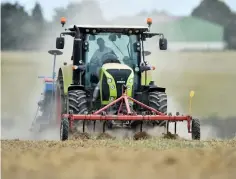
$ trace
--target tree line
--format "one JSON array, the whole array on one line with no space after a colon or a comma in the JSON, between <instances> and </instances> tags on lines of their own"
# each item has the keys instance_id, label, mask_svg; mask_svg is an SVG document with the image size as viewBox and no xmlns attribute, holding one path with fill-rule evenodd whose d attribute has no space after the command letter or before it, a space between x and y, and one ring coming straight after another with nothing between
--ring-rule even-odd
<instances>
[{"instance_id":1,"label":"tree line","mask_svg":"<svg viewBox=\"0 0 236 179\"><path fill-rule=\"evenodd\" d=\"M24 7L18 3L1 3L2 16L1 25L1 36L2 34L1 43L1 50L28 50L47 49L51 44L55 45L55 38L59 33L62 30L59 22L61 17L65 16L68 20L68 24L75 24L79 22L83 24L92 23L107 23L104 18L98 2L94 0L88 0L78 3L71 3L66 7L57 8L54 10L55 14L50 22L45 19L43 15L43 10L40 3L36 2L34 7L30 13L27 13ZM191 16L198 17L218 24L224 27L224 38L227 43L227 49L236 49L236 13L231 11L231 10L224 2L216 0L203 0L197 7L193 9Z\"/></svg>"},{"instance_id":2,"label":"tree line","mask_svg":"<svg viewBox=\"0 0 236 179\"><path fill-rule=\"evenodd\" d=\"M43 10L40 3L36 2L34 7L30 13L27 13L24 7L18 3L2 3L1 6L2 11L1 32L2 37L1 40L1 50L28 50L47 49L51 46L55 47L55 39L59 32L63 30L60 23L60 17L66 17L68 21L68 24L85 23L98 23L105 20L102 16L102 12L97 1L91 0L87 0L80 3L71 3L66 7L56 8L54 11L54 15L51 21L46 20L43 15Z\"/></svg>"},{"instance_id":3,"label":"tree line","mask_svg":"<svg viewBox=\"0 0 236 179\"><path fill-rule=\"evenodd\" d=\"M204 19L205 20L215 23L224 27L224 40L226 41L228 50L229 49L236 49L236 12L232 12L232 11L228 5L222 1L216 0L204 0L195 8L194 8L191 14L192 16Z\"/></svg>"}]
</instances>

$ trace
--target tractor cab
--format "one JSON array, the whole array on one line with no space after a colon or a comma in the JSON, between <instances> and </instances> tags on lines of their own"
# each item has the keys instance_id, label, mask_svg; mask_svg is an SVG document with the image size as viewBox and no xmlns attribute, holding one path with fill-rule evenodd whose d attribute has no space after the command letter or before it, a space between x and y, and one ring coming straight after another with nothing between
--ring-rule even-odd
<instances>
[{"instance_id":1,"label":"tractor cab","mask_svg":"<svg viewBox=\"0 0 236 179\"><path fill-rule=\"evenodd\" d=\"M84 88L92 94L98 84L99 85L100 93L101 102L103 105L107 104L112 100L117 98L122 95L122 86L128 86L127 90L130 90L129 95L132 96L134 95L133 91L137 91L141 86L149 85L150 81L146 81L147 77L144 73L145 69L151 70L153 68L145 68L147 65L147 61L145 61L145 56L151 53L144 50L144 42L147 38L151 38L155 36L162 36L159 40L159 46L160 50L167 50L167 40L165 39L163 34L150 32L151 19L149 17L147 21L149 27L143 26L107 26L75 25L70 27L57 38L56 45L57 49L63 49L65 39L61 36L68 35L74 37L73 53L71 58L73 61L71 81L66 82L68 89L65 89L65 93L69 89L76 88L75 86L78 85ZM103 65L106 60L112 55L115 56L119 63L115 63ZM65 21L62 21L62 25L64 25Z\"/></svg>"}]
</instances>

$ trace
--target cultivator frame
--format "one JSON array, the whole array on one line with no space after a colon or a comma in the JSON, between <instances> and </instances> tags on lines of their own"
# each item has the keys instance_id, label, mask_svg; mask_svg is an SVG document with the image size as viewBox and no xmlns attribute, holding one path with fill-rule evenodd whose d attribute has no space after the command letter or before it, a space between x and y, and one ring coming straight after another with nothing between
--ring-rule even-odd
<instances>
[{"instance_id":1,"label":"cultivator frame","mask_svg":"<svg viewBox=\"0 0 236 179\"><path fill-rule=\"evenodd\" d=\"M69 114L64 114L62 115L62 119L66 119L69 123L69 127L70 131L74 131L73 130L74 121L79 121L77 120L83 121L83 126L82 131L85 132L85 126L86 121L93 121L93 130L95 133L95 129L96 121L103 121L103 133L105 133L105 125L107 121L115 120L126 121L140 121L140 132L142 132L142 125L144 121L167 121L167 125L166 127L167 133L169 130L169 122L173 122L175 123L175 127L174 131L176 135L176 126L177 122L180 122L187 121L187 125L188 133L192 133L191 126L192 116L187 115L183 116L184 115L180 116L178 111L174 117L170 114L165 114L151 107L150 107L143 103L138 101L133 98L128 96L126 92L126 87L124 84L124 90L122 96L115 100L109 104L92 113L93 114L74 114L70 111ZM129 101L131 101L135 103L145 109L150 111L148 115L147 112L146 112L142 114L137 114L137 112L130 108ZM120 102L117 114L106 114L106 110L110 107ZM61 130L65 128L61 127ZM66 139L61 139L64 140L68 140Z\"/></svg>"}]
</instances>

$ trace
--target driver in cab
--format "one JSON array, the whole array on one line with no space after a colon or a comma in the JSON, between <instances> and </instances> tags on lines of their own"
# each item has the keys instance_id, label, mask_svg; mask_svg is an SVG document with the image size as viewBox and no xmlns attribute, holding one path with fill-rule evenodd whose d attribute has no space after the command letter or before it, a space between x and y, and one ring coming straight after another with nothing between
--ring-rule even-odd
<instances>
[{"instance_id":1,"label":"driver in cab","mask_svg":"<svg viewBox=\"0 0 236 179\"><path fill-rule=\"evenodd\" d=\"M97 41L97 43L99 47L94 53L91 59L91 63L98 64L96 65L101 66L103 64L102 60L102 56L108 53L112 53L115 54L113 50L105 45L105 42L103 38L98 38Z\"/></svg>"}]
</instances>

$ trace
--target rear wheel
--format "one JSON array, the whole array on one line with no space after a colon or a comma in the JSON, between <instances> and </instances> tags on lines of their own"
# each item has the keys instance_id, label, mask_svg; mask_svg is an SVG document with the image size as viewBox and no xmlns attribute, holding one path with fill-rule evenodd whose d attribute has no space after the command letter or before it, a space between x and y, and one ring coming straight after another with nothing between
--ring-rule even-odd
<instances>
[{"instance_id":1,"label":"rear wheel","mask_svg":"<svg viewBox=\"0 0 236 179\"><path fill-rule=\"evenodd\" d=\"M149 92L148 98L149 102L149 106L163 113L167 113L167 97L166 93L154 91L155 92ZM154 121L154 124L153 122L149 123L146 124L148 125L143 125L145 124L144 122L141 128L141 124L139 124L135 125L135 132L140 132L142 127L142 131L146 131L148 129L153 128L153 123L154 125L154 126L165 127L167 126L167 122L169 121Z\"/></svg>"},{"instance_id":2,"label":"rear wheel","mask_svg":"<svg viewBox=\"0 0 236 179\"><path fill-rule=\"evenodd\" d=\"M200 140L200 120L198 119L192 119L192 130L191 128L192 132L192 139L195 140Z\"/></svg>"},{"instance_id":3,"label":"rear wheel","mask_svg":"<svg viewBox=\"0 0 236 179\"><path fill-rule=\"evenodd\" d=\"M86 92L82 90L73 90L68 92L68 107L70 112L71 110L73 114L83 114L88 113L87 101L86 96ZM71 130L75 130L78 126L79 128L79 124L82 124L82 121L74 121L73 127L75 127Z\"/></svg>"},{"instance_id":4,"label":"rear wheel","mask_svg":"<svg viewBox=\"0 0 236 179\"><path fill-rule=\"evenodd\" d=\"M150 92L149 95L149 106L163 113L166 113L167 115L167 96L165 92L161 92L153 91L155 92ZM159 126L164 127L162 126L166 127L167 121L156 121L156 124Z\"/></svg>"}]
</instances>

